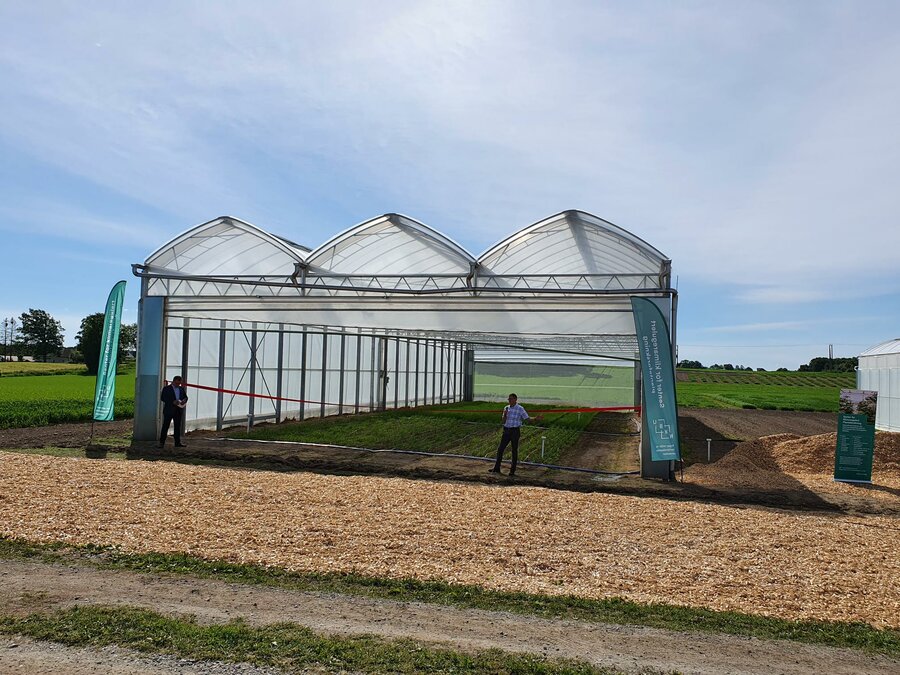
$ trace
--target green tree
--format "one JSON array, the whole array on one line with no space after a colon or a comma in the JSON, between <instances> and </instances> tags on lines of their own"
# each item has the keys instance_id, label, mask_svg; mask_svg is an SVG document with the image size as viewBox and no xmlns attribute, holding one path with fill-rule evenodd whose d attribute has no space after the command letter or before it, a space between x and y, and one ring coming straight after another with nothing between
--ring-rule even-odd
<instances>
[{"instance_id":1,"label":"green tree","mask_svg":"<svg viewBox=\"0 0 900 675\"><path fill-rule=\"evenodd\" d=\"M76 337L78 350L81 354L89 374L93 375L97 373L102 346L103 332L105 313L100 312L91 314L83 318L81 322L80 330ZM120 329L117 357L119 364L123 359L126 351L135 347L137 329L136 324L121 324Z\"/></svg>"},{"instance_id":2,"label":"green tree","mask_svg":"<svg viewBox=\"0 0 900 675\"><path fill-rule=\"evenodd\" d=\"M855 357L832 358L822 357L815 357L808 363L799 367L799 372L851 372L855 371L859 360Z\"/></svg>"},{"instance_id":3,"label":"green tree","mask_svg":"<svg viewBox=\"0 0 900 675\"><path fill-rule=\"evenodd\" d=\"M132 352L136 351L137 341L137 323L121 324L120 330L119 351L118 357L121 362L127 352Z\"/></svg>"},{"instance_id":4,"label":"green tree","mask_svg":"<svg viewBox=\"0 0 900 675\"><path fill-rule=\"evenodd\" d=\"M89 374L93 375L97 373L98 369L101 348L103 325L105 315L101 312L91 314L83 318L81 322L80 330L76 337L78 350L82 355Z\"/></svg>"},{"instance_id":5,"label":"green tree","mask_svg":"<svg viewBox=\"0 0 900 675\"><path fill-rule=\"evenodd\" d=\"M2 341L3 359L8 361L12 359L15 354L15 349L18 341L19 327L16 317L4 317L0 326L0 341Z\"/></svg>"},{"instance_id":6,"label":"green tree","mask_svg":"<svg viewBox=\"0 0 900 675\"><path fill-rule=\"evenodd\" d=\"M48 355L59 354L63 347L63 336L64 330L60 322L52 317L48 312L29 308L28 312L22 313L19 318L20 324L19 331L20 341L25 348L26 352L30 352L34 357L45 361Z\"/></svg>"}]
</instances>

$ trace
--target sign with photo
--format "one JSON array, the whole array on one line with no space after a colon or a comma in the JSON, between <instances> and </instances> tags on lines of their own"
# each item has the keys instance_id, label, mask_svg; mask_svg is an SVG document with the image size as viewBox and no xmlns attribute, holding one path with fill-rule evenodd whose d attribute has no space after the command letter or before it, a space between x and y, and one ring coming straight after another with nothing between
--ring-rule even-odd
<instances>
[{"instance_id":1,"label":"sign with photo","mask_svg":"<svg viewBox=\"0 0 900 675\"><path fill-rule=\"evenodd\" d=\"M877 405L877 392L873 391L842 389L839 410L837 442L835 457L834 481L871 483L875 435L875 421Z\"/></svg>"}]
</instances>

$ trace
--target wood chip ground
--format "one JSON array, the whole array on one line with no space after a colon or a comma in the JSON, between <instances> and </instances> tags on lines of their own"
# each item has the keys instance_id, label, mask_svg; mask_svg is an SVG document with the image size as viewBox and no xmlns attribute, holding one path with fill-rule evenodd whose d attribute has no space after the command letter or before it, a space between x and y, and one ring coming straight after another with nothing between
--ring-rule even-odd
<instances>
[{"instance_id":1,"label":"wood chip ground","mask_svg":"<svg viewBox=\"0 0 900 675\"><path fill-rule=\"evenodd\" d=\"M0 534L29 540L114 545L130 551L183 552L204 557L308 571L345 571L381 577L431 579L478 585L492 589L601 598L616 596L647 602L664 602L785 617L864 621L877 626L900 627L900 520L892 517L809 514L601 494L582 494L531 487L504 487L373 477L351 477L225 469L158 462L68 459L0 452Z\"/></svg>"}]
</instances>

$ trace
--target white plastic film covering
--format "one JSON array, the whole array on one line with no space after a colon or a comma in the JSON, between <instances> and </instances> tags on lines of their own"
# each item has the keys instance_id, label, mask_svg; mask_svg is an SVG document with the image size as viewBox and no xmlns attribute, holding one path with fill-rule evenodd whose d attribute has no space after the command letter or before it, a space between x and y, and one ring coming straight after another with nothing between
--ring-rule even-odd
<instances>
[{"instance_id":1,"label":"white plastic film covering","mask_svg":"<svg viewBox=\"0 0 900 675\"><path fill-rule=\"evenodd\" d=\"M238 275L280 275L286 277L294 273L296 263L302 260L302 250L256 227L237 219L225 217L198 226L181 235L159 249L146 260L146 265L191 275L233 276Z\"/></svg>"},{"instance_id":2,"label":"white plastic film covering","mask_svg":"<svg viewBox=\"0 0 900 675\"><path fill-rule=\"evenodd\" d=\"M189 339L187 381L190 386L188 390L189 402L188 419L197 421L204 426L210 426L216 424L218 393L205 389L201 389L192 385L200 385L215 389L218 385L220 336L218 332L195 330L188 331Z\"/></svg>"},{"instance_id":3,"label":"white plastic film covering","mask_svg":"<svg viewBox=\"0 0 900 675\"><path fill-rule=\"evenodd\" d=\"M309 255L308 262L312 269L345 275L465 274L474 260L470 254L443 235L412 219L391 213L363 223L325 243Z\"/></svg>"},{"instance_id":4,"label":"white plastic film covering","mask_svg":"<svg viewBox=\"0 0 900 675\"><path fill-rule=\"evenodd\" d=\"M284 332L284 354L282 384L282 397L303 400L301 388L303 384L303 359L304 335L302 331L296 330ZM282 401L281 408L281 419L301 419L302 404L296 401Z\"/></svg>"},{"instance_id":5,"label":"white plastic film covering","mask_svg":"<svg viewBox=\"0 0 900 675\"><path fill-rule=\"evenodd\" d=\"M878 397L876 419L876 429L900 433L900 340L893 340L868 349L859 356L858 385L860 389L878 391Z\"/></svg>"},{"instance_id":6,"label":"white plastic film covering","mask_svg":"<svg viewBox=\"0 0 900 675\"><path fill-rule=\"evenodd\" d=\"M650 245L620 228L589 214L575 211L567 211L530 226L512 235L487 251L479 259L479 264L489 272L500 275L554 275L573 274L658 275L665 257Z\"/></svg>"}]
</instances>

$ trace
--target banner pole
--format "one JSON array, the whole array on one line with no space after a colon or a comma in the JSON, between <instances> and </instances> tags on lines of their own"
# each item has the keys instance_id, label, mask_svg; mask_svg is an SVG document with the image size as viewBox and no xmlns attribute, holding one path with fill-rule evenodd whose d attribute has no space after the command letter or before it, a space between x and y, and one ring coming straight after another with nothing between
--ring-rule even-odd
<instances>
[{"instance_id":1,"label":"banner pole","mask_svg":"<svg viewBox=\"0 0 900 675\"><path fill-rule=\"evenodd\" d=\"M122 309L126 282L123 280L116 283L111 290L106 304L100 354L95 391L94 410L92 419L98 421L112 421L113 415L117 361Z\"/></svg>"}]
</instances>

